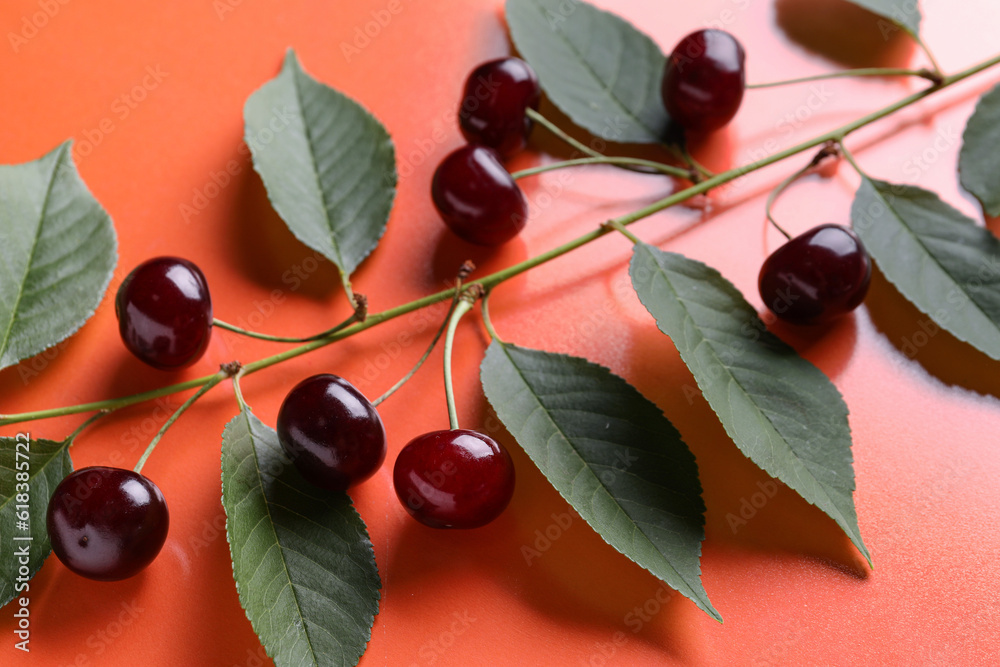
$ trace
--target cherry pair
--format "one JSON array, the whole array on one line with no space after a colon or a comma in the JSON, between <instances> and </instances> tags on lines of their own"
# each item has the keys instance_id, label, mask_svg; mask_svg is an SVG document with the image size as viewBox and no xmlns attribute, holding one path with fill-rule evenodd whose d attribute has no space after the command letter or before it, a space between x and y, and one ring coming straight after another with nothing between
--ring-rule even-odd
<instances>
[{"instance_id":1,"label":"cherry pair","mask_svg":"<svg viewBox=\"0 0 1000 667\"><path fill-rule=\"evenodd\" d=\"M505 509L513 494L514 468L507 450L486 435L467 430L444 430L427 433L415 438L404 447L394 464L393 477L396 494L409 513L420 522L435 528L472 528L488 524ZM319 374L303 380L290 391L279 410L277 432L283 449L306 480L316 486L332 491L342 491L371 477L383 463L386 453L386 434L378 412L361 392L343 378L329 374Z\"/></svg>"},{"instance_id":2,"label":"cherry pair","mask_svg":"<svg viewBox=\"0 0 1000 667\"><path fill-rule=\"evenodd\" d=\"M541 92L536 74L525 61L510 57L487 62L474 69L467 79L459 112L459 124L463 134L469 143L446 156L435 171L431 189L433 203L449 228L460 238L477 245L496 246L510 240L522 230L527 221L528 204L521 190L501 162L524 149L533 123L526 113L528 108L537 109Z\"/></svg>"}]
</instances>

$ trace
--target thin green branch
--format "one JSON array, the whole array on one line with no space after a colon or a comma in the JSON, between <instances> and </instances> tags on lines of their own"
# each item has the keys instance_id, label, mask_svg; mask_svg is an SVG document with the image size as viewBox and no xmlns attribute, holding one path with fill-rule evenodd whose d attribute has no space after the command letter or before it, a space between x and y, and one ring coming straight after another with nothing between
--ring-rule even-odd
<instances>
[{"instance_id":1,"label":"thin green branch","mask_svg":"<svg viewBox=\"0 0 1000 667\"><path fill-rule=\"evenodd\" d=\"M514 172L511 175L514 180L550 171L571 167L586 165L598 164L643 166L667 175L683 178L689 178L691 174L688 170L645 159L624 157L601 156L603 157L592 157L567 160Z\"/></svg>"},{"instance_id":2,"label":"thin green branch","mask_svg":"<svg viewBox=\"0 0 1000 667\"><path fill-rule=\"evenodd\" d=\"M78 437L80 433L96 421L109 413L106 411L99 411L86 420L66 438L63 442L67 442L72 443Z\"/></svg>"},{"instance_id":3,"label":"thin green branch","mask_svg":"<svg viewBox=\"0 0 1000 667\"><path fill-rule=\"evenodd\" d=\"M164 424L153 438L134 468L134 472L140 473L147 460L163 436L182 414L202 396L225 379L231 375L225 368L217 373L205 384L182 404Z\"/></svg>"},{"instance_id":4,"label":"thin green branch","mask_svg":"<svg viewBox=\"0 0 1000 667\"><path fill-rule=\"evenodd\" d=\"M486 290L481 300L481 310L484 324L491 339L503 344L503 340L499 336L494 327L491 318L489 310L489 300L491 293Z\"/></svg>"},{"instance_id":5,"label":"thin green branch","mask_svg":"<svg viewBox=\"0 0 1000 667\"><path fill-rule=\"evenodd\" d=\"M642 243L641 239L640 239L617 220L612 219L605 222L603 226L619 232L632 242L634 245Z\"/></svg>"},{"instance_id":6,"label":"thin green branch","mask_svg":"<svg viewBox=\"0 0 1000 667\"><path fill-rule=\"evenodd\" d=\"M453 300L445 317L430 343L423 354L413 367L406 374L383 394L372 402L372 405L376 407L393 395L399 389L415 375L432 353L444 332L456 307L457 298Z\"/></svg>"},{"instance_id":7,"label":"thin green branch","mask_svg":"<svg viewBox=\"0 0 1000 667\"><path fill-rule=\"evenodd\" d=\"M925 69L893 68L856 68L785 80L753 84L748 84L745 89L761 89L809 82L839 78L868 77L910 76L923 78L938 84L941 80L941 73Z\"/></svg>"},{"instance_id":8,"label":"thin green branch","mask_svg":"<svg viewBox=\"0 0 1000 667\"><path fill-rule=\"evenodd\" d=\"M356 322L363 321L367 315L367 300L365 296L357 293L354 297L356 304L354 313L340 324L317 334L306 337L290 337L276 336L248 330L242 328L217 319L213 319L214 326L248 337L272 342L289 343L303 343L326 338L343 330Z\"/></svg>"},{"instance_id":9,"label":"thin green branch","mask_svg":"<svg viewBox=\"0 0 1000 667\"><path fill-rule=\"evenodd\" d=\"M999 63L1000 59L998 55L944 79L940 85L919 91L836 129L752 163L723 172L629 214L616 219L621 225L626 226L747 174L829 142L841 143L846 136L861 128L896 112ZM366 319L328 337L307 343L245 365L243 374L250 374L310 352L359 333L384 322L452 298L459 288L450 288L370 316ZM47 418L100 410L110 411L206 384L215 378L215 374L126 397L64 407L0 416L0 426ZM486 291L513 277L570 252L611 232L613 228L603 226L539 255L496 272L477 281Z\"/></svg>"}]
</instances>

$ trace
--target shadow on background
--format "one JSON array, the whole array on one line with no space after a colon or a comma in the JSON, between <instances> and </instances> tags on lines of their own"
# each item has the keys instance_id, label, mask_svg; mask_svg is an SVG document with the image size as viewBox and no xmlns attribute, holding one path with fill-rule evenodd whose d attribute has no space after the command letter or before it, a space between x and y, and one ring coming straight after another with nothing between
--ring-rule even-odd
<instances>
[{"instance_id":1,"label":"shadow on background","mask_svg":"<svg viewBox=\"0 0 1000 667\"><path fill-rule=\"evenodd\" d=\"M239 192L234 213L230 222L233 229L233 256L235 263L248 278L265 288L286 290L294 288L297 293L316 299L327 299L340 288L340 278L335 266L319 254L296 239L270 203L263 182L256 172L248 168L237 176Z\"/></svg>"},{"instance_id":2,"label":"shadow on background","mask_svg":"<svg viewBox=\"0 0 1000 667\"><path fill-rule=\"evenodd\" d=\"M912 360L918 363L928 372L946 384L960 386L985 395L991 395L1000 398L1000 374L984 372L984 368L998 369L997 362L968 344L961 341L939 327L927 316L901 295L876 267L873 271L871 286L865 302L874 325L900 353L895 361L900 364L907 364Z\"/></svg>"},{"instance_id":3,"label":"shadow on background","mask_svg":"<svg viewBox=\"0 0 1000 667\"><path fill-rule=\"evenodd\" d=\"M776 0L775 7L777 24L791 40L810 50L847 67L900 67L908 63L916 47L911 37L891 22L845 0Z\"/></svg>"},{"instance_id":4,"label":"shadow on background","mask_svg":"<svg viewBox=\"0 0 1000 667\"><path fill-rule=\"evenodd\" d=\"M727 434L720 421L703 396L669 340L652 325L635 334L634 346L645 351L641 362L644 368L660 369L656 378L647 372L638 387L649 399L662 406L696 456L706 505L706 539L711 542L725 543L753 550L788 552L814 559L857 578L868 577L867 563L835 522L783 484L774 480L765 472L743 455Z\"/></svg>"}]
</instances>

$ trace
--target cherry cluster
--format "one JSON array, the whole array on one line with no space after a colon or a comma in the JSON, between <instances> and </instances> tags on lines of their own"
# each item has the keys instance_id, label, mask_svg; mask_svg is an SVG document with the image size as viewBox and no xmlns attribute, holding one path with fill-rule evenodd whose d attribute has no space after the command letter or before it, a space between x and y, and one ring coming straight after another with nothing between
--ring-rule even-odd
<instances>
[{"instance_id":1,"label":"cherry cluster","mask_svg":"<svg viewBox=\"0 0 1000 667\"><path fill-rule=\"evenodd\" d=\"M467 241L492 247L516 237L527 221L528 206L523 194L502 162L525 148L533 123L526 110L538 108L541 92L537 75L525 61L511 57L485 62L468 76L458 117L461 131L469 143L448 155L434 171L431 198L449 229ZM135 575L156 557L166 538L169 522L166 500L156 485L138 472L108 467L89 467L71 473L56 487L49 505L47 527L55 555L74 572L98 580L117 580ZM408 513L425 525L438 528L472 528L488 524L504 510L514 494L514 466L506 449L487 435L466 429L432 431L412 439L398 454L392 475L395 492ZM282 448L306 481L326 491L342 492L376 474L388 452L385 429L375 406L349 382L333 374L318 374L300 381L286 396L279 411L276 429ZM125 346L142 361L160 370L177 370L195 363L207 349L214 323L207 279L192 262L176 257L157 257L138 265L122 283L115 298L120 334ZM798 324L825 323L857 307L865 297L871 274L871 260L857 236L844 226L824 223L791 240L769 256L760 270L759 289L766 306L782 319ZM733 36L721 30L701 30L683 38L667 58L660 90L665 110L686 132L697 134L721 129L736 115L745 91L745 51Z\"/></svg>"},{"instance_id":2,"label":"cherry cluster","mask_svg":"<svg viewBox=\"0 0 1000 667\"><path fill-rule=\"evenodd\" d=\"M109 581L131 577L151 563L164 545L170 523L164 495L153 482L138 472L96 465L72 472L55 488L48 507L47 528L54 553L71 570L90 579ZM514 464L505 448L485 434L459 429L436 431L417 436L403 448L392 471L396 494L407 511L422 524L437 528L473 528L487 524L501 514L514 495ZM331 374L317 374L298 383L287 395L279 410L276 430L282 448L305 481L329 492L341 492L371 477L383 464L387 450L386 434L380 416L370 401L345 379ZM212 304L206 277L194 263L178 257L157 257L140 264L123 280L115 300L122 342L136 357L160 370L177 370L195 363L207 349L213 327Z\"/></svg>"}]
</instances>

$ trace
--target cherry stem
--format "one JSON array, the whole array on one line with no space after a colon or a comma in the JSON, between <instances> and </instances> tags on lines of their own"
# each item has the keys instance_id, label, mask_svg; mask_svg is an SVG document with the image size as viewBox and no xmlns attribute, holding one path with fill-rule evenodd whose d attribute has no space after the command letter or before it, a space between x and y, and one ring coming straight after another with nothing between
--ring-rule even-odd
<instances>
[{"instance_id":1,"label":"cherry stem","mask_svg":"<svg viewBox=\"0 0 1000 667\"><path fill-rule=\"evenodd\" d=\"M619 232L631 241L634 245L642 243L641 239L640 239L617 220L612 219L603 223L602 227L609 229L612 229Z\"/></svg>"},{"instance_id":2,"label":"cherry stem","mask_svg":"<svg viewBox=\"0 0 1000 667\"><path fill-rule=\"evenodd\" d=\"M598 157L580 158L557 162L511 173L514 180L546 172L569 167L597 164L644 166L667 175L683 178L689 178L691 174L688 170L657 162L638 158L604 156Z\"/></svg>"},{"instance_id":3,"label":"cherry stem","mask_svg":"<svg viewBox=\"0 0 1000 667\"><path fill-rule=\"evenodd\" d=\"M96 421L110 413L106 410L102 410L93 415L86 420L63 441L65 443L72 444L82 431Z\"/></svg>"},{"instance_id":4,"label":"cherry stem","mask_svg":"<svg viewBox=\"0 0 1000 667\"><path fill-rule=\"evenodd\" d=\"M357 322L362 322L367 316L367 298L362 294L355 294L356 303L355 311L350 317L334 327L317 334L306 337L290 337L276 336L248 330L242 328L217 319L213 319L213 325L221 328L247 337L274 342L287 343L303 343L323 339L339 332Z\"/></svg>"},{"instance_id":5,"label":"cherry stem","mask_svg":"<svg viewBox=\"0 0 1000 667\"><path fill-rule=\"evenodd\" d=\"M866 173L864 172L856 161L852 152L842 143L839 146L840 150L843 155L859 175L863 178L868 178Z\"/></svg>"},{"instance_id":6,"label":"cherry stem","mask_svg":"<svg viewBox=\"0 0 1000 667\"><path fill-rule=\"evenodd\" d=\"M460 320L472 307L476 299L482 294L481 290L470 288L464 292L453 307L453 311L448 321L447 329L444 346L444 383L450 427L453 431L459 428L453 385L452 362L452 356L455 333Z\"/></svg>"},{"instance_id":7,"label":"cherry stem","mask_svg":"<svg viewBox=\"0 0 1000 667\"><path fill-rule=\"evenodd\" d=\"M489 307L489 300L491 293L487 291L483 295L481 302L481 310L484 324L490 337L502 345L504 342L499 336L494 327L490 316Z\"/></svg>"},{"instance_id":8,"label":"cherry stem","mask_svg":"<svg viewBox=\"0 0 1000 667\"><path fill-rule=\"evenodd\" d=\"M837 78L856 77L878 77L901 76L912 76L926 79L937 85L941 83L943 78L939 70L898 68L856 68L785 80L747 85L745 89L761 89Z\"/></svg>"},{"instance_id":9,"label":"cherry stem","mask_svg":"<svg viewBox=\"0 0 1000 667\"><path fill-rule=\"evenodd\" d=\"M147 460L165 433L184 412L202 396L228 377L231 377L233 373L229 367L224 367L217 373L195 393L184 402L164 424L153 438L140 458L134 468L134 472L140 473Z\"/></svg>"},{"instance_id":10,"label":"cherry stem","mask_svg":"<svg viewBox=\"0 0 1000 667\"><path fill-rule=\"evenodd\" d=\"M817 153L808 164L782 181L768 196L765 206L765 213L767 221L787 239L791 241L792 235L777 223L772 214L773 205L779 196L792 184L803 176L817 167L827 158L840 156L837 141L829 141Z\"/></svg>"},{"instance_id":11,"label":"cherry stem","mask_svg":"<svg viewBox=\"0 0 1000 667\"><path fill-rule=\"evenodd\" d=\"M456 290L461 288L462 280L466 277L461 274L456 284L456 289L454 297L447 313L441 324L427 348L423 354L410 371L399 380L383 394L372 402L372 407L377 407L383 402L391 396L416 374L435 348L442 335L443 335L453 313L459 300L460 292Z\"/></svg>"},{"instance_id":12,"label":"cherry stem","mask_svg":"<svg viewBox=\"0 0 1000 667\"><path fill-rule=\"evenodd\" d=\"M929 60L933 69L933 78L929 77L936 85L941 85L947 78L944 74L942 69L933 53L928 46L918 34L910 33L913 38Z\"/></svg>"},{"instance_id":13,"label":"cherry stem","mask_svg":"<svg viewBox=\"0 0 1000 667\"><path fill-rule=\"evenodd\" d=\"M919 91L833 130L749 164L730 169L615 220L625 226L753 172L832 141L841 143L847 135L933 95L948 87L1000 63L1000 54L944 79L940 85ZM242 369L245 375L276 365L359 333L387 321L453 298L459 288L449 288L369 316L364 320L328 337L316 340L248 364ZM0 426L48 418L101 410L110 411L204 385L216 378L214 374L130 396L82 404L0 416ZM488 291L500 283L588 244L610 233L614 229L603 226L557 247L482 278L475 283Z\"/></svg>"},{"instance_id":14,"label":"cherry stem","mask_svg":"<svg viewBox=\"0 0 1000 667\"><path fill-rule=\"evenodd\" d=\"M555 136L579 151L593 158L605 159L609 157L593 149L572 137L537 111L528 107L525 114L535 122L544 127ZM659 172L678 176L684 178L692 178L691 171L651 161L641 161L624 163L606 162L610 164L615 164L631 171L636 171L640 173L656 173L648 171L650 167ZM670 168L670 172L663 171L665 167ZM650 164L640 164L644 162Z\"/></svg>"}]
</instances>

